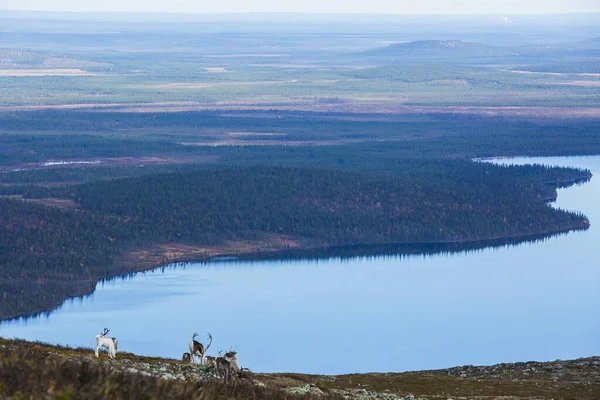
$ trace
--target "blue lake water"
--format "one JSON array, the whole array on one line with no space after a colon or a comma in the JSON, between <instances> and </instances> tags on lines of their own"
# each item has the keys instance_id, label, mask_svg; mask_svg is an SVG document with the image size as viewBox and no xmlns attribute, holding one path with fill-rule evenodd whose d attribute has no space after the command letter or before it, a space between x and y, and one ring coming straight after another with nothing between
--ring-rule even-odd
<instances>
[{"instance_id":1,"label":"blue lake water","mask_svg":"<svg viewBox=\"0 0 600 400\"><path fill-rule=\"evenodd\" d=\"M195 330L204 341L209 331L215 339L207 354L216 354L218 350L237 349L241 366L264 372L279 371L333 374L356 372L421 370L470 364L487 365L502 362L564 359L595 355L600 352L600 174L600 157L570 157L566 158L510 159L511 163L541 163L589 168L595 176L589 183L561 190L554 206L582 212L590 218L591 229L553 237L544 241L465 252L424 256L374 256L343 259L244 261L226 260L166 267L121 280L100 283L92 296L68 301L49 316L0 323L0 337L16 337L75 346L94 346L94 336L106 326L119 340L119 349L140 354L180 358Z\"/></svg>"}]
</instances>

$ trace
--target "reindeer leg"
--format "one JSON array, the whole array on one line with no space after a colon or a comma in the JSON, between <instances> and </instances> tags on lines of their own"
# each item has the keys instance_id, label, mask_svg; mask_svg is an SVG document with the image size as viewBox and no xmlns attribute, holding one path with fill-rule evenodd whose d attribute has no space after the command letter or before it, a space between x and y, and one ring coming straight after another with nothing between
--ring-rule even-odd
<instances>
[{"instance_id":1,"label":"reindeer leg","mask_svg":"<svg viewBox=\"0 0 600 400\"><path fill-rule=\"evenodd\" d=\"M96 358L99 358L99 346L98 343L95 349L95 354Z\"/></svg>"}]
</instances>

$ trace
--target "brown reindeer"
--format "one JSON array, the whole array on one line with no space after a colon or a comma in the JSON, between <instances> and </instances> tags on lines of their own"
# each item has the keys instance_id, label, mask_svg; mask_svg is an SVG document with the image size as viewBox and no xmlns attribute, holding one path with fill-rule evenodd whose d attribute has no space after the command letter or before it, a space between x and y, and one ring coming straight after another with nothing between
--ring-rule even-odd
<instances>
[{"instance_id":1,"label":"brown reindeer","mask_svg":"<svg viewBox=\"0 0 600 400\"><path fill-rule=\"evenodd\" d=\"M214 367L216 371L217 368L217 363L216 361L217 357L209 356L205 356L205 361L204 365L206 368L213 367Z\"/></svg>"},{"instance_id":2,"label":"brown reindeer","mask_svg":"<svg viewBox=\"0 0 600 400\"><path fill-rule=\"evenodd\" d=\"M186 363L190 363L191 361L191 357L190 353L186 352L184 352L182 357L182 361Z\"/></svg>"},{"instance_id":3,"label":"brown reindeer","mask_svg":"<svg viewBox=\"0 0 600 400\"><path fill-rule=\"evenodd\" d=\"M189 343L189 348L192 362L194 362L199 355L201 365L203 362L203 358L205 353L212 344L212 337L210 333L208 333L208 337L210 341L206 347L206 348L199 342L194 339L199 335L195 332L192 339Z\"/></svg>"},{"instance_id":4,"label":"brown reindeer","mask_svg":"<svg viewBox=\"0 0 600 400\"><path fill-rule=\"evenodd\" d=\"M224 355L216 358L217 371L223 371L224 382L228 382L232 374L232 372L236 374L239 373L240 370L236 355L238 353L235 351L230 351ZM221 352L218 353L221 354Z\"/></svg>"}]
</instances>

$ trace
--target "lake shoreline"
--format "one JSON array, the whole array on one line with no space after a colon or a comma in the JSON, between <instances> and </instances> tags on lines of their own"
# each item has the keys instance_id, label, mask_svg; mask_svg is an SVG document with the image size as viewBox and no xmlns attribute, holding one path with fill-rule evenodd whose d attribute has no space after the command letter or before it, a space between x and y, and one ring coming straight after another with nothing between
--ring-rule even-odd
<instances>
[{"instance_id":1,"label":"lake shoreline","mask_svg":"<svg viewBox=\"0 0 600 400\"><path fill-rule=\"evenodd\" d=\"M206 263L220 257L230 257L242 260L293 259L323 258L340 257L344 258L361 256L430 254L476 250L491 247L507 246L529 241L534 241L574 231L586 230L591 226L587 217L582 215L580 220L570 225L538 232L495 236L485 238L450 240L417 241L345 244L334 244L290 236L263 233L253 240L243 239L228 240L218 245L202 245L183 243L165 243L143 248L133 249L116 256L113 264L115 272L105 275L90 274L84 279L66 282L56 280L51 282L61 285L71 285L73 289L64 291L68 294L61 298L53 299L48 306L33 312L29 310L25 311L0 314L0 322L32 318L52 313L70 299L83 298L93 295L99 282L131 276L137 273L155 270L170 264L183 263ZM593 174L589 173L568 180L544 183L560 187L569 187L578 183L589 182ZM489 162L508 157L473 159L477 162ZM554 189L552 198L541 199L548 203L556 201L558 192Z\"/></svg>"},{"instance_id":2,"label":"lake shoreline","mask_svg":"<svg viewBox=\"0 0 600 400\"><path fill-rule=\"evenodd\" d=\"M260 259L272 259L292 253L304 253L334 251L340 249L346 249L370 247L377 248L392 247L418 248L418 246L444 246L449 245L466 246L456 251L468 250L474 248L494 247L500 245L507 245L531 240L535 240L576 231L586 230L591 226L587 219L580 223L555 230L540 232L472 239L437 241L419 241L372 243L362 243L347 245L335 245L301 244L284 248L265 241L263 245L255 251L245 251L248 246L235 247L182 245L172 244L156 246L150 249L141 250L144 252L149 252L155 257L162 257L166 262L152 264L151 260L137 254L134 261L143 267L139 272L155 269L168 264L187 262L194 262L205 263L219 257L230 257L255 260ZM173 258L173 247L192 249Z\"/></svg>"},{"instance_id":3,"label":"lake shoreline","mask_svg":"<svg viewBox=\"0 0 600 400\"><path fill-rule=\"evenodd\" d=\"M93 294L99 282L120 278L158 269L170 264L185 263L207 263L216 258L227 257L244 260L291 259L345 257L355 257L363 255L414 254L433 254L447 252L457 252L519 244L523 242L541 240L555 236L588 229L590 225L587 219L581 223L559 229L527 234L491 237L484 239L445 241L423 241L384 243L367 243L351 245L318 245L287 237L267 237L263 240L255 241L233 241L233 245L217 246L205 246L182 244L165 244L143 249L135 250L120 257L118 262L124 272L106 276L76 281L81 284L76 293L61 300L60 302L34 313L24 313L16 315L0 316L0 323L9 321L33 318L49 314L61 307L67 300L87 297ZM428 251L423 251L423 246L428 246ZM374 251L364 251L365 247ZM400 247L404 252L397 252ZM358 249L358 253L352 251Z\"/></svg>"}]
</instances>

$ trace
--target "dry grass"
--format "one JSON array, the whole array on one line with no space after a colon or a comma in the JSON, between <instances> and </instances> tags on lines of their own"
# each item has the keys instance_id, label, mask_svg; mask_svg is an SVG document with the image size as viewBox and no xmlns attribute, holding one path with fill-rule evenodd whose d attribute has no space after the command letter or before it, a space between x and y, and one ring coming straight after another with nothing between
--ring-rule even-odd
<instances>
[{"instance_id":1,"label":"dry grass","mask_svg":"<svg viewBox=\"0 0 600 400\"><path fill-rule=\"evenodd\" d=\"M359 143L367 140L355 139L320 140L254 140L232 139L224 139L222 140L214 141L192 142L180 142L179 144L186 146L208 147L229 146L272 146L276 145L281 146L327 146L352 143Z\"/></svg>"},{"instance_id":2,"label":"dry grass","mask_svg":"<svg viewBox=\"0 0 600 400\"><path fill-rule=\"evenodd\" d=\"M168 157L152 156L130 157L102 157L86 159L80 159L64 161L48 161L7 166L0 166L0 172L23 171L37 170L53 168L79 168L83 166L88 167L99 167L134 166L187 164L208 163L212 163L218 160L219 156L195 156L178 156Z\"/></svg>"},{"instance_id":3,"label":"dry grass","mask_svg":"<svg viewBox=\"0 0 600 400\"><path fill-rule=\"evenodd\" d=\"M278 388L265 387L246 380L239 380L225 385L221 380L194 382L161 379L157 377L128 372L123 368L89 358L92 349L75 349L21 341L11 341L0 339L0 398L7 399L160 399L170 400L174 399L287 399L294 398ZM151 363L157 360L126 354L118 354L122 358L128 358ZM164 362L169 360L159 359Z\"/></svg>"},{"instance_id":4,"label":"dry grass","mask_svg":"<svg viewBox=\"0 0 600 400\"><path fill-rule=\"evenodd\" d=\"M99 112L106 111L150 113L154 112L209 111L274 111L337 112L353 115L349 116L357 120L362 117L372 119L374 115L388 116L418 114L446 114L531 117L550 118L600 118L600 107L593 107L563 108L559 107L483 106L419 106L403 105L388 98L382 97L350 101L342 104L319 104L315 102L298 102L290 103L283 100L267 104L256 103L223 103L169 102L145 104L132 103L124 104L68 104L52 106L0 106L0 110L13 111L60 109L94 109ZM263 84L275 84L266 82ZM191 85L188 83L180 85Z\"/></svg>"},{"instance_id":5,"label":"dry grass","mask_svg":"<svg viewBox=\"0 0 600 400\"><path fill-rule=\"evenodd\" d=\"M284 136L288 135L286 133L268 132L253 132L237 131L235 132L228 132L228 135L236 137L243 136L241 137L248 136L263 136L267 137L280 136Z\"/></svg>"},{"instance_id":6,"label":"dry grass","mask_svg":"<svg viewBox=\"0 0 600 400\"><path fill-rule=\"evenodd\" d=\"M337 390L348 393L356 389L363 389L369 392L387 393L405 397L410 393L429 400L465 399L494 400L529 400L533 399L546 400L570 399L587 400L600 400L600 383L595 379L597 368L590 374L585 372L576 373L575 377L571 376L560 376L555 372L538 373L530 376L526 369L519 368L517 364L505 364L504 368L509 371L501 377L492 376L490 373L479 376L466 375L462 376L449 376L443 373L449 370L399 373L376 373L327 376L296 374L264 374L256 377L269 386L293 387L311 383L328 393L333 393ZM544 365L551 370L553 363L537 363ZM577 371L576 365L572 365L570 371Z\"/></svg>"},{"instance_id":7,"label":"dry grass","mask_svg":"<svg viewBox=\"0 0 600 400\"><path fill-rule=\"evenodd\" d=\"M209 67L204 69L207 70L205 71L212 73L218 73L229 72L226 68L222 67Z\"/></svg>"},{"instance_id":8,"label":"dry grass","mask_svg":"<svg viewBox=\"0 0 600 400\"><path fill-rule=\"evenodd\" d=\"M600 73L575 73L553 72L539 72L535 71L517 70L502 70L500 71L522 74L537 75L560 76L572 75L579 76L583 76L600 77Z\"/></svg>"},{"instance_id":9,"label":"dry grass","mask_svg":"<svg viewBox=\"0 0 600 400\"><path fill-rule=\"evenodd\" d=\"M92 348L71 348L17 340L0 339L0 398L30 399L127 399L287 399L298 398L288 394L287 389L313 384L325 393L322 399L340 398L340 393L351 394L354 389L405 396L409 393L428 400L469 399L491 400L562 399L595 400L600 399L600 358L596 357L567 361L515 363L484 367L467 366L441 370L400 373L378 373L325 376L287 373L255 374L226 385L221 380L200 382L169 380L127 372L124 366L137 363L156 364L182 364L176 360L139 356L128 353L118 353L117 359L131 361L127 364L94 359Z\"/></svg>"},{"instance_id":10,"label":"dry grass","mask_svg":"<svg viewBox=\"0 0 600 400\"><path fill-rule=\"evenodd\" d=\"M600 80L579 80L575 81L563 82L554 83L557 85L577 86L586 87L600 87Z\"/></svg>"},{"instance_id":11,"label":"dry grass","mask_svg":"<svg viewBox=\"0 0 600 400\"><path fill-rule=\"evenodd\" d=\"M145 270L158 267L167 263L186 261L200 261L219 256L237 256L261 253L274 253L286 250L300 248L303 244L297 239L283 235L266 235L262 240L229 240L219 245L207 245L203 246L180 244L164 244L148 249L133 251L121 257L120 261L123 266L130 265L132 269L139 270Z\"/></svg>"},{"instance_id":12,"label":"dry grass","mask_svg":"<svg viewBox=\"0 0 600 400\"><path fill-rule=\"evenodd\" d=\"M0 196L1 197L9 198L19 200L27 201L44 205L50 207L58 207L58 208L71 210L75 209L80 208L79 204L70 199L50 198L28 199L25 198L21 195L7 195L5 196Z\"/></svg>"},{"instance_id":13,"label":"dry grass","mask_svg":"<svg viewBox=\"0 0 600 400\"><path fill-rule=\"evenodd\" d=\"M193 89L202 88L221 87L228 86L226 87L247 86L265 86L278 85L296 82L294 81L233 81L229 82L216 82L212 83L196 82L176 82L164 84L150 85L140 85L135 87L163 89ZM222 71L209 71L212 72L227 72L224 70Z\"/></svg>"}]
</instances>

